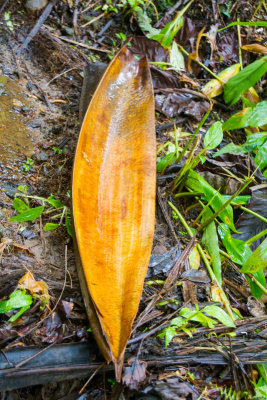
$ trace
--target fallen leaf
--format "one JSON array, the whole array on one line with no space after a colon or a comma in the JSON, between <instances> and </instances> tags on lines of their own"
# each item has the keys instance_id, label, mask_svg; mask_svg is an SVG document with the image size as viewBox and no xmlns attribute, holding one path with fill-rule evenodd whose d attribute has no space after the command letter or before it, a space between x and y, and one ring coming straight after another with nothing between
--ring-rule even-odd
<instances>
[{"instance_id":1,"label":"fallen leaf","mask_svg":"<svg viewBox=\"0 0 267 400\"><path fill-rule=\"evenodd\" d=\"M150 73L147 61L132 55L126 45L112 61L104 75L92 99L83 122L75 156L72 193L74 222L78 245L83 268L79 273L84 297L87 304L90 300L97 318L91 326L99 346L106 359L115 363L116 379L120 381L125 349L139 304L152 246L154 226L156 167L156 148L153 93ZM93 315L90 311L88 306L87 313Z\"/></svg>"}]
</instances>

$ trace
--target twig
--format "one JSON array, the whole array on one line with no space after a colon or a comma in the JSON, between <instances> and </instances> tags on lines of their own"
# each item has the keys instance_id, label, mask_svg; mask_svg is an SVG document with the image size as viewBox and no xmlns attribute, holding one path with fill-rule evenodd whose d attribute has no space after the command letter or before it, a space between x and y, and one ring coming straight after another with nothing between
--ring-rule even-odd
<instances>
[{"instance_id":1,"label":"twig","mask_svg":"<svg viewBox=\"0 0 267 400\"><path fill-rule=\"evenodd\" d=\"M61 36L59 36L50 32L51 36L55 36L54 37L61 40L75 45L78 46L85 48L89 50L93 50L102 52L109 53L110 51L106 49L98 48L96 48L92 46L87 45L83 43L78 42L71 39L66 38Z\"/></svg>"},{"instance_id":2,"label":"twig","mask_svg":"<svg viewBox=\"0 0 267 400\"><path fill-rule=\"evenodd\" d=\"M104 13L101 14L89 21L82 25L80 26L83 28L95 22L101 18L106 14Z\"/></svg>"},{"instance_id":3,"label":"twig","mask_svg":"<svg viewBox=\"0 0 267 400\"><path fill-rule=\"evenodd\" d=\"M96 374L101 368L105 366L106 363L105 362L103 363L97 367L95 371L93 373L88 379L79 392L79 395L82 394L86 387L90 382Z\"/></svg>"},{"instance_id":4,"label":"twig","mask_svg":"<svg viewBox=\"0 0 267 400\"><path fill-rule=\"evenodd\" d=\"M20 55L23 50L27 47L30 42L38 32L45 21L50 14L55 3L55 1L51 1L46 7L35 25L32 29L27 37L21 46L18 50L17 54Z\"/></svg>"},{"instance_id":5,"label":"twig","mask_svg":"<svg viewBox=\"0 0 267 400\"><path fill-rule=\"evenodd\" d=\"M158 189L157 187L157 197L159 205L164 217L169 228L173 237L178 244L180 243L178 236L177 236L172 223L168 214L168 212L162 198L159 187Z\"/></svg>"},{"instance_id":6,"label":"twig","mask_svg":"<svg viewBox=\"0 0 267 400\"><path fill-rule=\"evenodd\" d=\"M0 9L0 15L4 10L5 8L9 1L10 0L5 0L1 8Z\"/></svg>"}]
</instances>

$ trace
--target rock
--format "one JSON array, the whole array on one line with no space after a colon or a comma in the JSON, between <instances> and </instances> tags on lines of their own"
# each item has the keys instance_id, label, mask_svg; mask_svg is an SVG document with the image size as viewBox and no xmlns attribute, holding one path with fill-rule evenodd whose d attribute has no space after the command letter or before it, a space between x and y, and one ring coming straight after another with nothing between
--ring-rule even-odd
<instances>
[{"instance_id":1,"label":"rock","mask_svg":"<svg viewBox=\"0 0 267 400\"><path fill-rule=\"evenodd\" d=\"M47 5L48 1L49 0L27 0L25 7L29 10L33 12L40 11Z\"/></svg>"},{"instance_id":2,"label":"rock","mask_svg":"<svg viewBox=\"0 0 267 400\"><path fill-rule=\"evenodd\" d=\"M44 152L39 152L41 153L37 153L34 157L37 161L48 161L49 158L49 154L48 154Z\"/></svg>"}]
</instances>

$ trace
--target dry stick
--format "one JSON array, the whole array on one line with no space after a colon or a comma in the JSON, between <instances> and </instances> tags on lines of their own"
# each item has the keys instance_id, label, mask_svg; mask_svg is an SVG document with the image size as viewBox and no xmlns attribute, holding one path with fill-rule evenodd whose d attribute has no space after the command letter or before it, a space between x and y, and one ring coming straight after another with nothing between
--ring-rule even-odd
<instances>
[{"instance_id":1,"label":"dry stick","mask_svg":"<svg viewBox=\"0 0 267 400\"><path fill-rule=\"evenodd\" d=\"M51 1L46 7L35 25L32 29L27 37L21 46L18 50L18 55L20 55L23 50L27 47L30 42L38 32L45 21L50 14L55 3L55 1Z\"/></svg>"},{"instance_id":2,"label":"dry stick","mask_svg":"<svg viewBox=\"0 0 267 400\"><path fill-rule=\"evenodd\" d=\"M66 37L59 36L50 32L50 35L53 36L58 39L75 45L78 46L85 48L89 50L99 51L102 52L109 53L110 51L106 49L98 48L96 48L92 46L87 45L83 43L78 42L71 39L65 38Z\"/></svg>"},{"instance_id":3,"label":"dry stick","mask_svg":"<svg viewBox=\"0 0 267 400\"><path fill-rule=\"evenodd\" d=\"M191 240L186 247L183 252L178 259L174 266L171 270L165 282L163 287L158 294L157 293L141 314L134 328L133 328L132 332L135 331L142 321L148 314L158 301L167 291L177 278L177 276L179 273L190 253L195 244L195 237L193 236Z\"/></svg>"},{"instance_id":4,"label":"dry stick","mask_svg":"<svg viewBox=\"0 0 267 400\"><path fill-rule=\"evenodd\" d=\"M167 211L166 207L161 196L160 190L161 189L157 188L157 197L159 205L164 217L171 232L173 237L178 244L180 243L178 236L177 236Z\"/></svg>"},{"instance_id":5,"label":"dry stick","mask_svg":"<svg viewBox=\"0 0 267 400\"><path fill-rule=\"evenodd\" d=\"M101 18L106 14L104 13L103 13L99 15L86 23L80 26L83 28L95 22Z\"/></svg>"},{"instance_id":6,"label":"dry stick","mask_svg":"<svg viewBox=\"0 0 267 400\"><path fill-rule=\"evenodd\" d=\"M101 368L105 366L106 362L102 363L100 366L99 365L96 369L86 382L83 386L79 392L79 395L82 394L86 387L90 382L96 374Z\"/></svg>"},{"instance_id":7,"label":"dry stick","mask_svg":"<svg viewBox=\"0 0 267 400\"><path fill-rule=\"evenodd\" d=\"M2 6L0 10L0 15L4 10L5 8L9 1L10 0L5 0L5 1Z\"/></svg>"}]
</instances>

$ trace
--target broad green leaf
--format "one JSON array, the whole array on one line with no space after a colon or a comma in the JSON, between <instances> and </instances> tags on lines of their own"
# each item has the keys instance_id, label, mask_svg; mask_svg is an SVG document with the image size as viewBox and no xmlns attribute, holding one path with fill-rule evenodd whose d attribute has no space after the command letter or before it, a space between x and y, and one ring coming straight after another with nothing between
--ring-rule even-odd
<instances>
[{"instance_id":1,"label":"broad green leaf","mask_svg":"<svg viewBox=\"0 0 267 400\"><path fill-rule=\"evenodd\" d=\"M219 321L226 326L235 328L236 327L234 323L230 317L224 310L217 306L213 305L209 306L206 306L202 311L206 313L210 316L217 319Z\"/></svg>"},{"instance_id":2,"label":"broad green leaf","mask_svg":"<svg viewBox=\"0 0 267 400\"><path fill-rule=\"evenodd\" d=\"M183 18L179 15L177 15L174 20L168 23L167 23L165 27L161 29L160 33L159 33L155 35L149 35L149 38L157 41L166 49L170 47L173 39L176 35L183 25Z\"/></svg>"},{"instance_id":3,"label":"broad green leaf","mask_svg":"<svg viewBox=\"0 0 267 400\"><path fill-rule=\"evenodd\" d=\"M143 32L147 32L149 33L145 35L149 37L155 35L156 35L160 33L160 30L155 28L151 25L151 20L144 10L142 10L136 13L136 15L138 24L140 28Z\"/></svg>"},{"instance_id":4,"label":"broad green leaf","mask_svg":"<svg viewBox=\"0 0 267 400\"><path fill-rule=\"evenodd\" d=\"M248 122L250 118L253 113L254 108L244 108L243 110L237 113L232 115L223 125L223 130L228 131L235 129L241 129L246 127L249 126L249 122Z\"/></svg>"},{"instance_id":5,"label":"broad green leaf","mask_svg":"<svg viewBox=\"0 0 267 400\"><path fill-rule=\"evenodd\" d=\"M241 111L231 116L223 125L223 130L229 131L229 130L245 128L249 126L252 127L256 127L264 125L267 123L267 101L262 101L252 108L245 108Z\"/></svg>"},{"instance_id":6,"label":"broad green leaf","mask_svg":"<svg viewBox=\"0 0 267 400\"><path fill-rule=\"evenodd\" d=\"M210 127L205 135L204 140L204 145L206 149L212 149L217 147L221 142L223 138L222 123L219 121L217 121Z\"/></svg>"},{"instance_id":7,"label":"broad green leaf","mask_svg":"<svg viewBox=\"0 0 267 400\"><path fill-rule=\"evenodd\" d=\"M233 203L240 204L240 205L247 204L248 202L251 198L251 196L249 195L238 195L240 196L236 196L233 202ZM223 197L225 201L227 201L233 196L229 195L222 195L222 197Z\"/></svg>"},{"instance_id":8,"label":"broad green leaf","mask_svg":"<svg viewBox=\"0 0 267 400\"><path fill-rule=\"evenodd\" d=\"M177 334L176 327L172 326L168 326L170 327L164 329L164 330L157 336L161 338L165 338L165 346L167 349L167 347L171 341Z\"/></svg>"},{"instance_id":9,"label":"broad green leaf","mask_svg":"<svg viewBox=\"0 0 267 400\"><path fill-rule=\"evenodd\" d=\"M190 0L180 12L178 12L174 19L170 22L165 25L158 34L154 35L150 35L149 38L157 41L165 48L169 48L171 45L173 39L176 35L183 25L183 17L182 19L183 14L187 11L191 4L192 4L193 0Z\"/></svg>"},{"instance_id":10,"label":"broad green leaf","mask_svg":"<svg viewBox=\"0 0 267 400\"><path fill-rule=\"evenodd\" d=\"M261 170L266 168L267 166L267 142L265 142L259 149L255 158L254 157L254 162L259 166Z\"/></svg>"},{"instance_id":11,"label":"broad green leaf","mask_svg":"<svg viewBox=\"0 0 267 400\"><path fill-rule=\"evenodd\" d=\"M173 319L172 318L170 325L172 326L181 327L186 324L186 323L182 317L177 317Z\"/></svg>"},{"instance_id":12,"label":"broad green leaf","mask_svg":"<svg viewBox=\"0 0 267 400\"><path fill-rule=\"evenodd\" d=\"M53 230L58 228L59 224L53 223L46 223L46 225L42 228L47 231Z\"/></svg>"},{"instance_id":13,"label":"broad green leaf","mask_svg":"<svg viewBox=\"0 0 267 400\"><path fill-rule=\"evenodd\" d=\"M172 152L168 154L162 159L157 163L157 172L161 172L169 165L173 163L176 158L176 153L174 152Z\"/></svg>"},{"instance_id":14,"label":"broad green leaf","mask_svg":"<svg viewBox=\"0 0 267 400\"><path fill-rule=\"evenodd\" d=\"M14 309L15 309L31 305L33 300L31 295L27 294L24 292L20 290L15 290L10 296L8 300L0 301L0 313L6 313Z\"/></svg>"},{"instance_id":15,"label":"broad green leaf","mask_svg":"<svg viewBox=\"0 0 267 400\"><path fill-rule=\"evenodd\" d=\"M178 72L185 69L185 66L183 54L181 52L178 48L177 44L174 40L169 54L170 56L170 63L173 68Z\"/></svg>"},{"instance_id":16,"label":"broad green leaf","mask_svg":"<svg viewBox=\"0 0 267 400\"><path fill-rule=\"evenodd\" d=\"M65 207L64 204L63 205L60 201L55 199L54 197L56 196L52 195L45 200L46 201L54 207L56 208L60 208Z\"/></svg>"},{"instance_id":17,"label":"broad green leaf","mask_svg":"<svg viewBox=\"0 0 267 400\"><path fill-rule=\"evenodd\" d=\"M29 208L26 203L19 198L15 197L17 198L14 198L13 202L13 206L16 211L20 213L25 211L29 210Z\"/></svg>"},{"instance_id":18,"label":"broad green leaf","mask_svg":"<svg viewBox=\"0 0 267 400\"><path fill-rule=\"evenodd\" d=\"M34 220L40 216L44 210L44 206L39 206L41 207L32 208L13 217L8 220L10 221L14 221L19 222L30 221Z\"/></svg>"},{"instance_id":19,"label":"broad green leaf","mask_svg":"<svg viewBox=\"0 0 267 400\"><path fill-rule=\"evenodd\" d=\"M180 315L189 320L201 323L202 326L207 326L210 328L214 328L217 323L217 322L206 316L201 312L203 311L198 311L192 310L186 307L185 307L180 310L179 315Z\"/></svg>"},{"instance_id":20,"label":"broad green leaf","mask_svg":"<svg viewBox=\"0 0 267 400\"><path fill-rule=\"evenodd\" d=\"M12 323L16 321L20 316L30 308L30 306L25 306L21 308L16 314L11 317L10 317L8 321Z\"/></svg>"},{"instance_id":21,"label":"broad green leaf","mask_svg":"<svg viewBox=\"0 0 267 400\"><path fill-rule=\"evenodd\" d=\"M219 155L227 153L232 154L246 154L247 152L246 148L243 146L235 145L234 143L230 143L228 144L219 150L214 154L213 153L213 158L219 156Z\"/></svg>"},{"instance_id":22,"label":"broad green leaf","mask_svg":"<svg viewBox=\"0 0 267 400\"><path fill-rule=\"evenodd\" d=\"M218 231L223 243L223 244L232 260L234 262L242 266L247 259L251 256L252 252L248 245L243 241L232 237L229 228L226 224L222 224L218 227Z\"/></svg>"},{"instance_id":23,"label":"broad green leaf","mask_svg":"<svg viewBox=\"0 0 267 400\"><path fill-rule=\"evenodd\" d=\"M213 269L213 271L219 283L221 284L222 280L221 273L221 260L219 250L219 246L218 239L215 222L213 221L206 226L205 226L203 231L202 242L204 246L208 252L211 258L211 262ZM202 219L202 223L212 216L212 212L209 208L204 211Z\"/></svg>"},{"instance_id":24,"label":"broad green leaf","mask_svg":"<svg viewBox=\"0 0 267 400\"><path fill-rule=\"evenodd\" d=\"M231 105L235 104L238 100L240 95L251 87L267 72L267 56L265 56L260 59L250 64L233 77L225 84L224 89L224 97L225 101Z\"/></svg>"},{"instance_id":25,"label":"broad green leaf","mask_svg":"<svg viewBox=\"0 0 267 400\"><path fill-rule=\"evenodd\" d=\"M257 248L250 256L245 262L242 267L241 272L246 273L254 273L267 267L267 237Z\"/></svg>"},{"instance_id":26,"label":"broad green leaf","mask_svg":"<svg viewBox=\"0 0 267 400\"><path fill-rule=\"evenodd\" d=\"M267 142L267 132L261 132L259 133L254 133L250 135L247 139L246 144L245 142L246 147L248 150L249 151L259 148L266 142Z\"/></svg>"},{"instance_id":27,"label":"broad green leaf","mask_svg":"<svg viewBox=\"0 0 267 400\"><path fill-rule=\"evenodd\" d=\"M263 295L264 293L262 289L260 289L258 285L254 282L245 274L245 276L249 284L251 291L252 295L258 299L260 299ZM259 282L266 288L266 280L265 275L263 270L259 270L258 272L252 274L257 280Z\"/></svg>"},{"instance_id":28,"label":"broad green leaf","mask_svg":"<svg viewBox=\"0 0 267 400\"><path fill-rule=\"evenodd\" d=\"M194 171L190 170L188 174L187 178L185 182L185 185L194 191L203 193L205 197L204 200L209 201L213 198L210 205L215 212L221 208L225 203L225 201L220 193L213 188L207 181ZM229 204L219 215L220 219L226 224L234 231L236 231L233 221L233 209Z\"/></svg>"},{"instance_id":29,"label":"broad green leaf","mask_svg":"<svg viewBox=\"0 0 267 400\"><path fill-rule=\"evenodd\" d=\"M267 363L263 363L265 364L258 364L256 365L258 370L259 371L262 378L266 383L267 385Z\"/></svg>"},{"instance_id":30,"label":"broad green leaf","mask_svg":"<svg viewBox=\"0 0 267 400\"><path fill-rule=\"evenodd\" d=\"M258 127L267 124L267 101L264 101L260 102L252 109L253 111L248 121L248 126L253 127ZM266 65L267 63L267 58L266 60Z\"/></svg>"}]
</instances>

